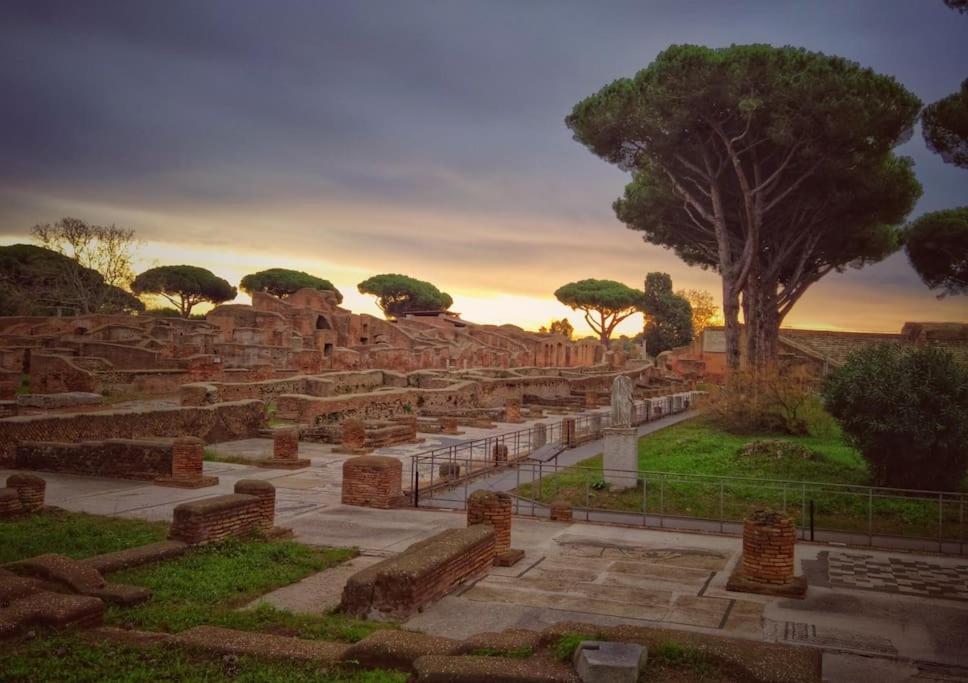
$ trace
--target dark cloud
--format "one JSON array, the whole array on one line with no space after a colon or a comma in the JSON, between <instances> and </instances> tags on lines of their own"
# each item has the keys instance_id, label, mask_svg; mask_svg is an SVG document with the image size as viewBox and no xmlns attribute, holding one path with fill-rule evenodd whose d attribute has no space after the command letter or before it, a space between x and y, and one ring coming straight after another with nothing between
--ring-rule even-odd
<instances>
[{"instance_id":1,"label":"dark cloud","mask_svg":"<svg viewBox=\"0 0 968 683\"><path fill-rule=\"evenodd\" d=\"M556 268L567 250L585 243L601 262L613 256L617 273L642 272L644 256L672 258L657 250L637 251L609 209L625 178L572 141L562 119L575 102L616 77L633 74L670 43L693 42L716 46L748 42L791 44L842 55L894 76L928 102L950 93L968 73L968 19L946 9L940 0L863 0L804 3L767 0L688 2L335 2L171 1L151 3L22 0L4 2L0 24L0 233L22 233L34 222L56 219L66 206L117 215L158 215L133 225L148 239L243 245L263 239L269 220L295 245L323 257L367 259L396 254L409 260L437 256L464 261L466 269L533 266L554 251ZM965 203L968 176L925 151L918 135L903 150L915 157L925 193L918 212ZM843 278L844 287L878 282L921 287L902 258ZM434 214L452 217L452 228L419 229L413 217ZM367 222L397 213L401 224ZM358 220L337 224L349 206ZM233 215L239 218L230 234L223 231ZM198 228L216 217L209 232Z\"/></svg>"}]
</instances>

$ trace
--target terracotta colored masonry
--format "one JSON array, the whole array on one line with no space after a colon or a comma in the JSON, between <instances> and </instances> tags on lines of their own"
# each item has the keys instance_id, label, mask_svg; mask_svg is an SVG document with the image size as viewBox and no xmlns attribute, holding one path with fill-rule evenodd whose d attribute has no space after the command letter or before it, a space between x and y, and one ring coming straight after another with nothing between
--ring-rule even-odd
<instances>
[{"instance_id":1,"label":"terracotta colored masonry","mask_svg":"<svg viewBox=\"0 0 968 683\"><path fill-rule=\"evenodd\" d=\"M743 545L742 576L747 579L763 583L784 584L794 576L794 558L796 535L796 528L793 520L782 513L756 509L744 522Z\"/></svg>"},{"instance_id":2,"label":"terracotta colored masonry","mask_svg":"<svg viewBox=\"0 0 968 683\"><path fill-rule=\"evenodd\" d=\"M229 537L269 531L274 525L275 488L269 483L259 480L240 480L235 487L235 493L180 504L175 507L169 538L192 544L204 544Z\"/></svg>"},{"instance_id":3,"label":"terracotta colored masonry","mask_svg":"<svg viewBox=\"0 0 968 683\"><path fill-rule=\"evenodd\" d=\"M299 445L299 433L297 429L293 428L273 430L273 458L281 460L296 460L298 457Z\"/></svg>"},{"instance_id":4,"label":"terracotta colored masonry","mask_svg":"<svg viewBox=\"0 0 968 683\"><path fill-rule=\"evenodd\" d=\"M494 463L500 463L507 462L509 453L508 445L503 444L495 444L492 449L492 456Z\"/></svg>"},{"instance_id":5,"label":"terracotta colored masonry","mask_svg":"<svg viewBox=\"0 0 968 683\"><path fill-rule=\"evenodd\" d=\"M509 422L518 422L522 420L521 415L521 404L520 400L514 399L508 399L505 404L505 420Z\"/></svg>"},{"instance_id":6,"label":"terracotta colored masonry","mask_svg":"<svg viewBox=\"0 0 968 683\"><path fill-rule=\"evenodd\" d=\"M201 477L203 472L204 442L200 439L192 437L179 437L174 440L172 446L172 457L171 474L173 478L190 479Z\"/></svg>"},{"instance_id":7,"label":"terracotta colored masonry","mask_svg":"<svg viewBox=\"0 0 968 683\"><path fill-rule=\"evenodd\" d=\"M495 529L495 553L499 554L509 549L511 544L511 529L512 499L507 493L479 490L469 496L467 502L467 526L478 524L489 524Z\"/></svg>"},{"instance_id":8,"label":"terracotta colored masonry","mask_svg":"<svg viewBox=\"0 0 968 683\"><path fill-rule=\"evenodd\" d=\"M402 463L399 459L383 456L358 456L345 461L343 465L343 474L341 500L342 504L387 509L393 507L396 500L402 495Z\"/></svg>"},{"instance_id":9,"label":"terracotta colored masonry","mask_svg":"<svg viewBox=\"0 0 968 683\"><path fill-rule=\"evenodd\" d=\"M556 500L551 503L549 508L550 518L551 521L571 522L573 519L573 509L570 502L561 500Z\"/></svg>"},{"instance_id":10,"label":"terracotta colored masonry","mask_svg":"<svg viewBox=\"0 0 968 683\"><path fill-rule=\"evenodd\" d=\"M16 490L21 509L25 512L32 512L40 509L44 506L46 484L45 480L37 476L23 473L19 473L7 477L6 487Z\"/></svg>"}]
</instances>

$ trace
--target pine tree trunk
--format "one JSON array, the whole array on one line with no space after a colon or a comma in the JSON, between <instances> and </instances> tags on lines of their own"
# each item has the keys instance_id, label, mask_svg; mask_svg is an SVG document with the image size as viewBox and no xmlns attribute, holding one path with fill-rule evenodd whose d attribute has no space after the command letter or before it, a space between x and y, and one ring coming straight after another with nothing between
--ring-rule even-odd
<instances>
[{"instance_id":1,"label":"pine tree trunk","mask_svg":"<svg viewBox=\"0 0 968 683\"><path fill-rule=\"evenodd\" d=\"M723 300L724 330L726 353L726 365L729 370L738 370L740 366L740 337L739 314L739 298L738 293L733 291L732 279L723 276Z\"/></svg>"}]
</instances>

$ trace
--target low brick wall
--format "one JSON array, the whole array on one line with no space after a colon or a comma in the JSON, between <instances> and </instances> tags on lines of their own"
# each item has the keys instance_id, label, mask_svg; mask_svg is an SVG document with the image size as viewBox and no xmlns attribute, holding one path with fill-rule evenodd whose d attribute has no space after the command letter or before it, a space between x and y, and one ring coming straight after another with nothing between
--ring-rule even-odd
<instances>
[{"instance_id":1,"label":"low brick wall","mask_svg":"<svg viewBox=\"0 0 968 683\"><path fill-rule=\"evenodd\" d=\"M146 440L110 439L103 441L90 441L75 443L31 442L19 444L16 448L14 466L20 469L67 473L89 476L150 481L160 477L172 475L173 443L167 440Z\"/></svg>"},{"instance_id":2,"label":"low brick wall","mask_svg":"<svg viewBox=\"0 0 968 683\"><path fill-rule=\"evenodd\" d=\"M783 584L789 582L794 576L794 564L796 529L793 519L781 513L763 510L755 510L744 522L742 569L741 574L743 578L752 581L773 584Z\"/></svg>"},{"instance_id":3,"label":"low brick wall","mask_svg":"<svg viewBox=\"0 0 968 683\"><path fill-rule=\"evenodd\" d=\"M494 561L495 551L495 531L490 525L476 525L461 529L450 529L412 545L402 553L365 569L350 577L343 590L341 610L356 617L403 620L425 606L449 593L464 582L487 571Z\"/></svg>"},{"instance_id":4,"label":"low brick wall","mask_svg":"<svg viewBox=\"0 0 968 683\"><path fill-rule=\"evenodd\" d=\"M400 460L385 456L358 456L347 460L343 463L341 502L346 505L351 505L387 509L394 506L395 502L402 494L402 464Z\"/></svg>"},{"instance_id":5,"label":"low brick wall","mask_svg":"<svg viewBox=\"0 0 968 683\"><path fill-rule=\"evenodd\" d=\"M235 487L235 493L179 504L174 509L169 538L194 545L208 543L234 536L268 532L274 526L274 511L275 491L273 486L267 482L256 480L240 480Z\"/></svg>"},{"instance_id":6,"label":"low brick wall","mask_svg":"<svg viewBox=\"0 0 968 683\"><path fill-rule=\"evenodd\" d=\"M507 493L482 490L477 490L469 496L467 502L467 523L469 527L478 524L486 524L492 526L495 531L495 553L499 554L509 549L511 544L512 498Z\"/></svg>"},{"instance_id":7,"label":"low brick wall","mask_svg":"<svg viewBox=\"0 0 968 683\"><path fill-rule=\"evenodd\" d=\"M6 486L17 491L21 507L24 512L34 512L44 507L46 484L45 479L29 474L18 473L7 477Z\"/></svg>"},{"instance_id":8,"label":"low brick wall","mask_svg":"<svg viewBox=\"0 0 968 683\"><path fill-rule=\"evenodd\" d=\"M74 414L20 416L0 419L0 464L12 462L17 444L40 441L67 443L120 438L127 439L191 436L199 438L207 443L257 437L265 422L265 409L262 401L250 400L206 406L165 408L150 410L135 409Z\"/></svg>"}]
</instances>

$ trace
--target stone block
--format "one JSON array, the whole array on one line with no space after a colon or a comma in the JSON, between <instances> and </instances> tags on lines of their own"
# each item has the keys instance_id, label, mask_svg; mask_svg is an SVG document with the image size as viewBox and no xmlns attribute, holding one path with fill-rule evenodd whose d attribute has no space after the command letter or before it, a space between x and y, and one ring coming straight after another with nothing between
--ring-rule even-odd
<instances>
[{"instance_id":1,"label":"stone block","mask_svg":"<svg viewBox=\"0 0 968 683\"><path fill-rule=\"evenodd\" d=\"M544 423L536 423L532 428L532 450L536 450L547 443L547 425Z\"/></svg>"},{"instance_id":2,"label":"stone block","mask_svg":"<svg viewBox=\"0 0 968 683\"><path fill-rule=\"evenodd\" d=\"M510 548L495 555L494 562L495 566L505 567L509 567L513 566L525 556L525 550Z\"/></svg>"},{"instance_id":3,"label":"stone block","mask_svg":"<svg viewBox=\"0 0 968 683\"><path fill-rule=\"evenodd\" d=\"M633 427L610 427L604 429L603 472L605 482L610 485L612 490L620 490L635 487L637 483L638 461L638 445L637 430Z\"/></svg>"},{"instance_id":4,"label":"stone block","mask_svg":"<svg viewBox=\"0 0 968 683\"><path fill-rule=\"evenodd\" d=\"M647 648L640 644L598 641L582 641L574 653L573 662L582 683L636 683L647 661Z\"/></svg>"}]
</instances>

